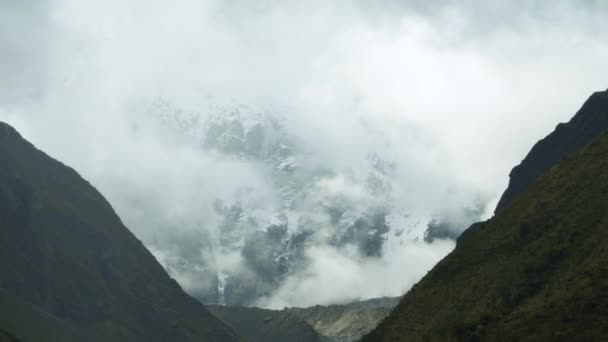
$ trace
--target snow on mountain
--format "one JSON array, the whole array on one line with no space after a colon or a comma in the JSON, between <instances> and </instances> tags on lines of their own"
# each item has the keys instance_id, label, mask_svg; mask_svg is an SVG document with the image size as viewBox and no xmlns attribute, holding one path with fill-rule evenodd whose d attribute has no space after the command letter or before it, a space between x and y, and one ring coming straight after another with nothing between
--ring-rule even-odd
<instances>
[{"instance_id":1,"label":"snow on mountain","mask_svg":"<svg viewBox=\"0 0 608 342\"><path fill-rule=\"evenodd\" d=\"M157 101L152 110L164 127L185 136L203 153L213 153L223 158L238 160L255 168L269 181L266 190L275 199L264 203L254 199L254 190L244 185L232 198L216 198L212 204L216 225L182 238L174 249L168 250L166 241L152 249L163 265L187 290L207 303L250 305L269 296L280 287L288 277L306 271L310 263L307 251L313 247L328 246L336 250L354 250L362 258L375 259L380 258L391 249L402 248L404 241L421 241L434 218L426 213L412 213L394 198L393 192L398 164L385 158L380 151L362 154L359 164L344 168L339 168L314 162L315 151L290 134L281 115L244 105L216 106L211 108L212 115L181 110L166 102ZM177 246L192 245L186 253Z\"/></svg>"}]
</instances>

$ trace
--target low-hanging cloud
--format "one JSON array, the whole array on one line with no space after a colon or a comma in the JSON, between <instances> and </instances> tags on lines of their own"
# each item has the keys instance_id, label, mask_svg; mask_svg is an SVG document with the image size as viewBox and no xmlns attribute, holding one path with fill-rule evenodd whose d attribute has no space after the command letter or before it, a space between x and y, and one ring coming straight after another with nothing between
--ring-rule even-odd
<instances>
[{"instance_id":1,"label":"low-hanging cloud","mask_svg":"<svg viewBox=\"0 0 608 342\"><path fill-rule=\"evenodd\" d=\"M454 246L450 241L423 242L422 237L430 219L444 219L457 234L473 221L487 217L506 184L509 169L519 161L536 140L548 133L557 123L568 119L592 91L606 88L608 76L607 7L602 1L559 1L548 4L519 2L497 5L463 1L430 5L426 2L368 1L321 2L184 0L178 2L133 0L123 1L33 0L0 4L0 119L13 124L40 148L76 168L105 194L123 219L188 291L207 301L221 301L230 291L245 303L273 307L331 303L403 293ZM234 116L244 124L263 122L265 137L254 156L235 153L233 144L209 145L210 124ZM384 243L358 235L365 248L335 239L335 227L352 227L363 214L369 220L369 233ZM280 244L303 262L284 261L273 254ZM271 261L292 267L275 280L267 263ZM285 149L284 155L259 155L270 143ZM251 288L230 289L229 278L253 284Z\"/></svg>"},{"instance_id":2,"label":"low-hanging cloud","mask_svg":"<svg viewBox=\"0 0 608 342\"><path fill-rule=\"evenodd\" d=\"M408 241L392 253L380 259L361 258L357 251L338 251L327 246L311 248L308 252L312 263L305 272L298 273L291 277L275 292L270 297L258 299L257 305L278 309L286 307L308 307L324 303L346 303L357 300L375 298L382 296L398 296L404 293L418 280L416 276L423 275L448 253L453 249L453 242L445 240L437 240L430 245L424 242L416 241Z\"/></svg>"}]
</instances>

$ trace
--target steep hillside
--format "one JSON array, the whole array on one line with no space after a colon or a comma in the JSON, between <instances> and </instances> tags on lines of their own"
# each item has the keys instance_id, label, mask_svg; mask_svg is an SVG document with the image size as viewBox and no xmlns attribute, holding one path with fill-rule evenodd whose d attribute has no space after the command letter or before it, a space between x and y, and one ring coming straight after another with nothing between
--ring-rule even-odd
<instances>
[{"instance_id":1,"label":"steep hillside","mask_svg":"<svg viewBox=\"0 0 608 342\"><path fill-rule=\"evenodd\" d=\"M536 144L522 162L511 171L509 185L497 205L496 213L503 211L539 177L564 158L588 143L608 128L608 90L603 92L596 92L586 101L582 107L569 122L559 124L554 131Z\"/></svg>"},{"instance_id":2,"label":"steep hillside","mask_svg":"<svg viewBox=\"0 0 608 342\"><path fill-rule=\"evenodd\" d=\"M240 167L246 167L247 180L227 175L219 178L236 190L230 193L206 191L209 201L213 201L213 211L205 216L205 229L196 229L195 233L177 232L172 226L183 222L169 222L158 230L164 238L146 240L146 245L166 256L159 261L175 278L203 279L185 290L203 302L233 306L252 306L272 297L286 284L305 275L315 261L311 257L313 248L327 248L338 252L346 257L345 252L355 250L366 260L374 262L395 252L395 248L408 247L412 241L454 238L471 223L479 220L485 209L482 201L477 198L460 202L444 215L433 205L413 209L398 193L407 186L400 172L411 167L391 152L389 140L375 148L353 150L348 163L337 162L340 158L325 158L321 146L316 146L315 140L302 139L285 115L268 109L241 105L218 106L214 109L184 108L160 100L148 113L159 118L159 129L186 142L199 152L201 157L210 156L224 162L238 161ZM315 305L314 299L287 304L302 306ZM210 203L187 203L206 212ZM200 226L192 217L179 218L184 221ZM215 262L227 259L240 259L239 263ZM157 203L155 199L140 199L142 203L149 201Z\"/></svg>"},{"instance_id":3,"label":"steep hillside","mask_svg":"<svg viewBox=\"0 0 608 342\"><path fill-rule=\"evenodd\" d=\"M594 141L563 161L540 178L507 208L489 221L474 225L460 237L456 249L421 280L405 297L389 317L362 341L608 341L608 248L606 244L608 237L608 134L603 134Z\"/></svg>"},{"instance_id":4,"label":"steep hillside","mask_svg":"<svg viewBox=\"0 0 608 342\"><path fill-rule=\"evenodd\" d=\"M95 336L88 336L79 330L76 326L37 307L26 301L20 299L4 290L0 289L0 333L0 337L9 338L22 341L49 341L76 342L86 340L95 341L99 341ZM19 340L14 336L20 336Z\"/></svg>"},{"instance_id":5,"label":"steep hillside","mask_svg":"<svg viewBox=\"0 0 608 342\"><path fill-rule=\"evenodd\" d=\"M184 293L176 282L170 278L156 260L122 223L104 197L73 170L54 160L27 142L10 126L0 122L0 300L4 303L0 307L0 327L4 335L28 342L57 340L148 341L232 341L236 339L232 331L209 313L201 304Z\"/></svg>"}]
</instances>

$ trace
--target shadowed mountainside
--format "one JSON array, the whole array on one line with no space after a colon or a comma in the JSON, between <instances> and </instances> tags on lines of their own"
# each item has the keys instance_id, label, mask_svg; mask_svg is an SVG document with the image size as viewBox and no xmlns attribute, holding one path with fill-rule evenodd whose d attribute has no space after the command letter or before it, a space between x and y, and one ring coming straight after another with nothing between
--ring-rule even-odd
<instances>
[{"instance_id":1,"label":"shadowed mountainside","mask_svg":"<svg viewBox=\"0 0 608 342\"><path fill-rule=\"evenodd\" d=\"M0 330L0 342L21 342L21 341L10 334L2 330Z\"/></svg>"},{"instance_id":2,"label":"shadowed mountainside","mask_svg":"<svg viewBox=\"0 0 608 342\"><path fill-rule=\"evenodd\" d=\"M28 342L57 340L62 341L233 341L238 340L232 331L208 312L201 304L183 292L177 283L169 277L161 266L142 244L122 223L110 205L97 190L70 168L51 158L26 141L10 126L0 122L0 302L0 328L7 337Z\"/></svg>"},{"instance_id":3,"label":"shadowed mountainside","mask_svg":"<svg viewBox=\"0 0 608 342\"><path fill-rule=\"evenodd\" d=\"M600 341L608 339L608 250L605 243L608 239L608 134L604 133L539 178L509 206L488 221L475 224L459 238L456 249L444 259L408 293L394 311L371 333L361 341ZM585 106L589 106L607 94L596 94Z\"/></svg>"},{"instance_id":4,"label":"shadowed mountainside","mask_svg":"<svg viewBox=\"0 0 608 342\"><path fill-rule=\"evenodd\" d=\"M553 132L536 144L521 163L511 171L509 186L503 194L494 213L499 213L505 209L534 182L537 178L545 173L565 157L571 154L601 134L604 130L608 129L608 90L603 92L596 92L586 101L582 107L568 123L560 123Z\"/></svg>"},{"instance_id":5,"label":"shadowed mountainside","mask_svg":"<svg viewBox=\"0 0 608 342\"><path fill-rule=\"evenodd\" d=\"M390 312L399 302L400 297L393 297L389 298L380 298L357 302L344 305L335 305L323 306L319 305L308 308L291 308L285 310L290 314L297 316L304 320L309 324L318 332L335 342L346 342L357 341L365 334L369 332L377 326Z\"/></svg>"},{"instance_id":6,"label":"shadowed mountainside","mask_svg":"<svg viewBox=\"0 0 608 342\"><path fill-rule=\"evenodd\" d=\"M213 314L224 322L240 335L245 337L246 341L251 342L286 341L287 342L330 342L325 338L316 331L304 320L294 315L284 311L280 311L246 307L214 306L207 307Z\"/></svg>"},{"instance_id":7,"label":"shadowed mountainside","mask_svg":"<svg viewBox=\"0 0 608 342\"><path fill-rule=\"evenodd\" d=\"M308 341L347 342L356 341L379 324L399 302L399 298L379 298L342 305L316 306L308 308L289 308L281 310L269 310L256 308L242 307L210 306L209 309L212 313L225 322L239 334L249 341L256 342L275 341L304 342Z\"/></svg>"}]
</instances>

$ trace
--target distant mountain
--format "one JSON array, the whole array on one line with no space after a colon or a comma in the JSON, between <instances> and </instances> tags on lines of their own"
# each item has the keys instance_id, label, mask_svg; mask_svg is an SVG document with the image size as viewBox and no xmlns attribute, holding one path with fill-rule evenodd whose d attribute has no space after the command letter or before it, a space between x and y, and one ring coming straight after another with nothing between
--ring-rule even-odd
<instances>
[{"instance_id":1,"label":"distant mountain","mask_svg":"<svg viewBox=\"0 0 608 342\"><path fill-rule=\"evenodd\" d=\"M378 325L392 310L399 302L400 297L387 297L355 302L343 305L335 305L323 306L319 305L308 308L292 308L284 310L288 313L304 320L308 323L318 332L333 342L352 342L357 341L364 335L368 333Z\"/></svg>"},{"instance_id":2,"label":"distant mountain","mask_svg":"<svg viewBox=\"0 0 608 342\"><path fill-rule=\"evenodd\" d=\"M379 298L342 305L316 306L308 308L288 308L281 310L272 310L244 307L212 306L208 307L212 313L225 322L248 341L255 342L275 341L294 342L314 342L318 341L331 342L352 342L357 341L365 334L369 332L379 324L399 302L399 298Z\"/></svg>"},{"instance_id":3,"label":"distant mountain","mask_svg":"<svg viewBox=\"0 0 608 342\"><path fill-rule=\"evenodd\" d=\"M285 120L281 115L245 105L233 105L211 109L204 115L179 109L166 102L160 101L149 111L158 117L162 127L190 139L191 144L201 150L201 154L219 156L225 160L237 161L264 176L264 189L253 191L246 187L232 196L217 199L213 206L215 217L203 232L177 240L175 249L168 247L173 242L149 243L153 248L161 251L170 250L162 262L171 275L186 275L190 278L211 280L204 287L200 281L190 293L205 303L217 303L227 305L265 305L259 301L272 296L289 277L306 271L310 261L306 252L312 247L329 246L336 250L355 250L364 259L374 260L382 257L390 247L402 248L405 241L444 239L455 239L465 226L459 227L447 218L436 217L428 213L412 212L393 191L397 183L397 170L411 165L399 165L388 157L387 151L358 151L360 159L344 167L316 160L319 150L313 150L286 127ZM474 222L482 215L484 208L482 203L463 203L458 222ZM243 261L236 268L213 261L226 259ZM274 200L264 202L252 199L252 194L265 193ZM174 232L172 226L163 231ZM186 244L193 248L180 248ZM214 255L210 259L203 255Z\"/></svg>"},{"instance_id":4,"label":"distant mountain","mask_svg":"<svg viewBox=\"0 0 608 342\"><path fill-rule=\"evenodd\" d=\"M239 340L231 330L208 312L201 304L183 292L179 285L167 275L158 262L123 224L110 205L99 192L72 169L51 158L26 141L10 126L0 122L0 339L21 340L25 342L48 341L232 341Z\"/></svg>"},{"instance_id":5,"label":"distant mountain","mask_svg":"<svg viewBox=\"0 0 608 342\"><path fill-rule=\"evenodd\" d=\"M608 128L608 91L596 92L586 101L582 107L568 123L560 123L553 132L536 144L521 163L511 171L509 186L503 194L494 212L499 213L505 209L532 184L540 176L563 159L591 141Z\"/></svg>"},{"instance_id":6,"label":"distant mountain","mask_svg":"<svg viewBox=\"0 0 608 342\"><path fill-rule=\"evenodd\" d=\"M294 342L329 342L329 340L320 334L303 319L284 311L270 310L257 308L222 306L208 306L209 310L217 317L223 321L235 331L249 342L267 342L271 341Z\"/></svg>"},{"instance_id":7,"label":"distant mountain","mask_svg":"<svg viewBox=\"0 0 608 342\"><path fill-rule=\"evenodd\" d=\"M554 167L538 178L509 205L500 210L494 218L472 226L460 236L456 249L428 273L403 299L394 311L371 333L361 340L368 341L608 341L608 249L605 242L608 238L608 133L604 132L578 151L565 157ZM547 166L548 162L569 153L557 152L558 147L570 147L581 143L582 137L569 132L590 132L587 136L594 134L605 117L606 93L595 93L571 123L560 128L536 147L528 159L528 165ZM544 148L549 157L542 162L536 161Z\"/></svg>"}]
</instances>

